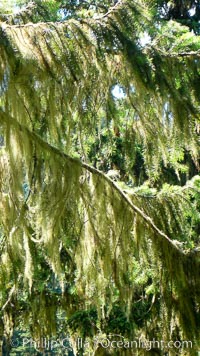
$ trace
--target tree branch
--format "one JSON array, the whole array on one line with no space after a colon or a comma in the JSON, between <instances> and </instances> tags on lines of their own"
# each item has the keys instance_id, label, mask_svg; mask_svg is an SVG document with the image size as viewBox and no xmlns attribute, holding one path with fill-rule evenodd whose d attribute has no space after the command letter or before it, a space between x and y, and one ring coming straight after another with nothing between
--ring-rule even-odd
<instances>
[{"instance_id":1,"label":"tree branch","mask_svg":"<svg viewBox=\"0 0 200 356\"><path fill-rule=\"evenodd\" d=\"M71 22L76 22L81 23L82 21L87 22L88 20L94 22L98 21L107 17L119 7L120 7L127 3L127 0L119 0L114 6L110 8L108 12L103 15L99 16L95 18L89 18L78 20L70 19L62 21L54 21L56 22L50 21L46 21L34 23L19 24L15 25L7 24L6 22L2 22L1 25L1 26L3 30L7 28L20 28L33 26L34 27L39 27L44 25L48 25L53 26L51 25L57 26L62 25L67 25Z\"/></svg>"},{"instance_id":2,"label":"tree branch","mask_svg":"<svg viewBox=\"0 0 200 356\"><path fill-rule=\"evenodd\" d=\"M167 51L169 52L165 51L161 50L161 49L154 46L149 46L150 51L151 50L154 49L160 53L161 53L162 56L167 57L173 58L182 57L191 57L198 56L196 57L200 56L200 49L196 51L180 52L173 52Z\"/></svg>"},{"instance_id":3,"label":"tree branch","mask_svg":"<svg viewBox=\"0 0 200 356\"><path fill-rule=\"evenodd\" d=\"M145 212L135 205L132 202L122 190L107 176L102 172L95 168L87 164L69 156L55 147L45 141L39 136L35 133L30 131L27 127L25 127L17 122L17 120L12 117L4 112L0 108L0 120L7 124L9 118L9 124L12 124L17 129L26 133L30 138L34 142L38 142L44 149L53 151L57 155L61 158L68 161L76 164L91 173L97 175L111 186L115 190L134 212L140 216L156 234L166 241L177 251L183 255L186 254L177 246L175 242L168 237L164 232L157 227L153 220L149 216L145 214Z\"/></svg>"}]
</instances>

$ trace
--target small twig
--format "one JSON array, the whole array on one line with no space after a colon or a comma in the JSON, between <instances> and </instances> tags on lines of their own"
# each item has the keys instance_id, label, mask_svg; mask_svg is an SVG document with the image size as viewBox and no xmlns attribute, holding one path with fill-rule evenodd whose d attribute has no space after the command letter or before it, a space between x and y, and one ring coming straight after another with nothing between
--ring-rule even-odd
<instances>
[{"instance_id":1,"label":"small twig","mask_svg":"<svg viewBox=\"0 0 200 356\"><path fill-rule=\"evenodd\" d=\"M6 301L1 310L2 311L4 310L11 301L13 295L16 290L16 284L14 285L13 286L10 291L9 294L7 301ZM21 277L21 275L19 275L17 282L18 282Z\"/></svg>"}]
</instances>

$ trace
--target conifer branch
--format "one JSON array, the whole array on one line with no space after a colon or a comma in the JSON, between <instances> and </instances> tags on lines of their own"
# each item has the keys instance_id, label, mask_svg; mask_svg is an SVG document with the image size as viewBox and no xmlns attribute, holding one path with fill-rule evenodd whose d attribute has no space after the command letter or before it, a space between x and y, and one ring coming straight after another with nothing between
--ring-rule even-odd
<instances>
[{"instance_id":1,"label":"conifer branch","mask_svg":"<svg viewBox=\"0 0 200 356\"><path fill-rule=\"evenodd\" d=\"M181 52L167 52L157 48L155 49L164 57L174 58L183 57L199 57L200 55L200 50L195 51Z\"/></svg>"},{"instance_id":2,"label":"conifer branch","mask_svg":"<svg viewBox=\"0 0 200 356\"><path fill-rule=\"evenodd\" d=\"M32 141L37 143L46 150L51 151L55 154L68 161L76 164L83 168L89 172L98 176L110 185L121 197L135 213L139 215L151 229L163 239L167 241L172 247L180 253L184 255L184 252L178 247L176 243L167 236L163 231L158 228L152 219L147 215L140 208L133 204L127 196L111 179L102 172L97 169L66 154L42 139L42 138L35 133L30 131L28 128L23 126L17 122L14 118L9 115L5 114L1 109L0 112L1 119L4 123L8 124L8 117L9 119L9 124L13 124L16 128L16 129L21 131L25 131Z\"/></svg>"}]
</instances>

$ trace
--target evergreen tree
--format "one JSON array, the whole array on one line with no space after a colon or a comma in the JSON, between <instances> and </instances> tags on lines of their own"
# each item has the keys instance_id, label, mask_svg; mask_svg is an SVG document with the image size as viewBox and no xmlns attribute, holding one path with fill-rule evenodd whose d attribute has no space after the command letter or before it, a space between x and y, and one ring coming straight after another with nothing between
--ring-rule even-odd
<instances>
[{"instance_id":1,"label":"evergreen tree","mask_svg":"<svg viewBox=\"0 0 200 356\"><path fill-rule=\"evenodd\" d=\"M198 32L198 2L178 2L131 0L109 1L37 1L4 2L0 9L0 225L1 266L0 271L1 332L4 337L4 355L9 354L13 331L26 330L35 338L60 336L67 333L74 343L78 336L89 342L96 355L106 354L99 343L93 344L94 337L115 338L116 334L131 340L142 336L149 340L180 341L191 340L193 344L190 354L195 354L199 347L199 332L200 328L199 305L200 278L199 273L200 184L199 169L199 102L200 44ZM145 350L111 350L116 355L146 354ZM157 346L150 353L165 354ZM88 347L79 350L79 355L88 353ZM169 352L177 352L175 345ZM188 354L188 350L182 350L182 354Z\"/></svg>"}]
</instances>

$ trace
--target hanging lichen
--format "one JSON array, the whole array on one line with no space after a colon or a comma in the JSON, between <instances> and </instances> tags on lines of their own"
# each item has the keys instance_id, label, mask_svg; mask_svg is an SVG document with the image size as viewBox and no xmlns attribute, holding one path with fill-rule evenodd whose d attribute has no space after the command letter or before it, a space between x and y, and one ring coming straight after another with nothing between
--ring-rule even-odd
<instances>
[{"instance_id":1,"label":"hanging lichen","mask_svg":"<svg viewBox=\"0 0 200 356\"><path fill-rule=\"evenodd\" d=\"M145 185L137 189L123 189L102 172L87 164L87 155L82 147L84 138L96 133L103 120L116 122L120 111L115 102L112 93L113 86L120 84L124 89L129 115L126 135L143 144L146 168L158 172L161 160L166 167L170 163L179 175L179 163L183 150L190 152L194 162L198 167L199 149L199 137L196 133L199 124L198 107L199 94L195 84L199 78L199 41L191 35L190 48L179 45L173 32L166 41L167 34L155 36L150 45L144 49L140 42L141 34L151 21L142 2L121 1L104 16L95 19L71 20L60 22L16 23L12 16L0 23L0 119L2 143L0 147L0 220L1 258L0 283L2 311L5 333L9 338L18 319L12 308L12 304L21 311L21 318L31 325L32 333L38 337L56 333L56 314L60 309L65 310L68 317L81 306L86 309L96 307L99 322L108 318L115 302L123 303L125 315L129 318L135 294L145 285L145 293L152 296L152 311L159 292L163 301L158 316L155 308L153 324L161 321L165 339L172 337L169 324L180 327L182 337L186 337L199 342L199 249L190 240L193 221L199 217L199 178L191 180L186 186L172 188L165 185L161 191L152 190ZM75 135L80 148L79 157L85 157L82 161L70 156ZM154 279L142 274L140 263L151 269ZM29 310L23 303L22 293L23 287L27 293L24 297L29 305ZM187 30L177 25L176 31L185 34ZM197 51L197 60L193 59L193 51ZM52 292L53 286L57 289L57 293Z\"/></svg>"}]
</instances>

